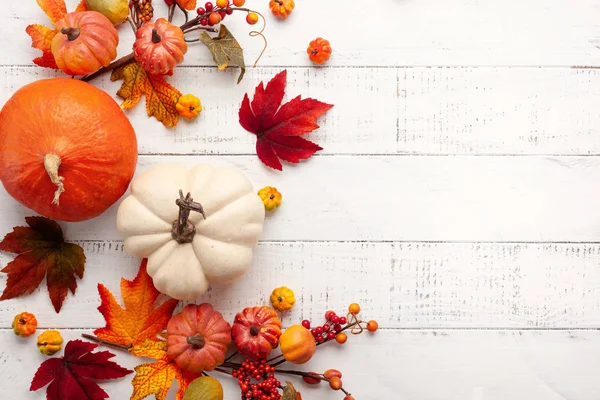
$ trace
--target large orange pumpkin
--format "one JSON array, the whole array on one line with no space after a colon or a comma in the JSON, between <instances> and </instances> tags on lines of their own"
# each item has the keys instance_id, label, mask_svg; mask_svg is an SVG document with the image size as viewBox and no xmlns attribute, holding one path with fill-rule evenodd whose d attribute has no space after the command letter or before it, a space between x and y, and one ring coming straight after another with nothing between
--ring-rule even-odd
<instances>
[{"instance_id":1,"label":"large orange pumpkin","mask_svg":"<svg viewBox=\"0 0 600 400\"><path fill-rule=\"evenodd\" d=\"M115 28L108 18L96 11L69 13L55 23L55 28L60 32L52 40L51 49L58 67L64 72L70 75L84 75L94 72L107 65L117 57L117 46L119 42L119 37Z\"/></svg>"},{"instance_id":2,"label":"large orange pumpkin","mask_svg":"<svg viewBox=\"0 0 600 400\"><path fill-rule=\"evenodd\" d=\"M8 193L23 205L49 218L68 221L80 221L92 218L105 211L123 195L133 176L137 161L137 142L133 127L116 102L105 92L87 83L75 79L55 78L34 82L21 88L9 99L0 112L0 179Z\"/></svg>"},{"instance_id":3,"label":"large orange pumpkin","mask_svg":"<svg viewBox=\"0 0 600 400\"><path fill-rule=\"evenodd\" d=\"M226 350L231 343L231 328L228 322L224 320L222 314L214 310L210 304L204 303L197 306L192 304L188 305L178 314L172 317L167 326L168 337L167 341L168 349L167 353L169 358L175 361L178 367L196 374L206 371L212 371L217 366L224 362Z\"/></svg>"},{"instance_id":4,"label":"large orange pumpkin","mask_svg":"<svg viewBox=\"0 0 600 400\"><path fill-rule=\"evenodd\" d=\"M135 59L139 62L145 70L151 74L163 75L168 73L184 60L184 56L187 51L187 47L182 30L178 27L172 24L162 17L153 22L146 22L136 33L136 40L133 46Z\"/></svg>"}]
</instances>

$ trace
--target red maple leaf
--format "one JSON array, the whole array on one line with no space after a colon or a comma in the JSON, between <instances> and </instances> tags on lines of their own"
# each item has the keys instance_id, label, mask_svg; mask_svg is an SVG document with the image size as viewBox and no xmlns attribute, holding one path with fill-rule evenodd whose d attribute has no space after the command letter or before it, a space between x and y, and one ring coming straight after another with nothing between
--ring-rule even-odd
<instances>
[{"instance_id":1,"label":"red maple leaf","mask_svg":"<svg viewBox=\"0 0 600 400\"><path fill-rule=\"evenodd\" d=\"M277 170L282 170L282 165L279 159L294 163L310 157L317 151L323 149L316 144L299 136L319 128L315 120L334 106L309 98L302 100L300 95L285 104L281 105L285 91L287 71L285 70L277 74L265 87L262 81L256 88L254 97L251 104L247 93L244 98L239 113L240 123L245 129L257 136L256 152L259 158L266 165Z\"/></svg>"},{"instance_id":2,"label":"red maple leaf","mask_svg":"<svg viewBox=\"0 0 600 400\"><path fill-rule=\"evenodd\" d=\"M7 234L0 243L0 250L18 254L18 256L0 271L8 274L7 283L0 300L5 300L32 293L46 276L49 295L56 312L60 310L69 290L74 294L77 287L76 275L82 279L84 272L85 256L82 248L75 244L65 242L61 228L55 221L42 217L27 217L26 221L29 227L15 227L11 233Z\"/></svg>"},{"instance_id":3,"label":"red maple leaf","mask_svg":"<svg viewBox=\"0 0 600 400\"><path fill-rule=\"evenodd\" d=\"M99 345L79 340L75 340L67 343L63 357L48 359L41 364L32 381L29 391L35 391L49 384L46 392L48 400L101 400L108 399L108 395L95 381L121 378L133 372L120 366L116 363L108 360L116 356L108 351L91 353Z\"/></svg>"}]
</instances>

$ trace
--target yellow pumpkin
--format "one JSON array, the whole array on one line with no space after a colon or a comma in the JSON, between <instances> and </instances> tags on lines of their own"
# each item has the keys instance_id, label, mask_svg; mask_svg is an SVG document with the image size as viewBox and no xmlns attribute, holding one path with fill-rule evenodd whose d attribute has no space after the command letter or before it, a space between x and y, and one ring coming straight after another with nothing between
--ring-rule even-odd
<instances>
[{"instance_id":1,"label":"yellow pumpkin","mask_svg":"<svg viewBox=\"0 0 600 400\"><path fill-rule=\"evenodd\" d=\"M309 361L315 353L316 347L316 343L314 338L310 331L301 325L292 325L280 336L280 349L285 359L289 362L295 364L303 364Z\"/></svg>"},{"instance_id":2,"label":"yellow pumpkin","mask_svg":"<svg viewBox=\"0 0 600 400\"><path fill-rule=\"evenodd\" d=\"M269 6L273 15L279 18L284 19L288 17L292 12L295 6L294 0L271 0Z\"/></svg>"},{"instance_id":3,"label":"yellow pumpkin","mask_svg":"<svg viewBox=\"0 0 600 400\"><path fill-rule=\"evenodd\" d=\"M12 324L12 328L14 332L17 336L26 337L33 335L36 332L38 323L36 317L30 313L24 312L15 316Z\"/></svg>"},{"instance_id":4,"label":"yellow pumpkin","mask_svg":"<svg viewBox=\"0 0 600 400\"><path fill-rule=\"evenodd\" d=\"M274 289L270 296L270 300L274 308L279 311L285 311L290 310L293 306L296 300L294 294L292 290L284 286Z\"/></svg>"},{"instance_id":5,"label":"yellow pumpkin","mask_svg":"<svg viewBox=\"0 0 600 400\"><path fill-rule=\"evenodd\" d=\"M62 349L63 339L59 332L55 330L47 330L41 334L38 338L37 343L38 348L41 353L49 356L54 354Z\"/></svg>"},{"instance_id":6,"label":"yellow pumpkin","mask_svg":"<svg viewBox=\"0 0 600 400\"><path fill-rule=\"evenodd\" d=\"M187 94L180 97L176 105L176 109L179 115L183 117L188 119L192 119L198 116L202 110L201 102L199 98L191 94Z\"/></svg>"},{"instance_id":7,"label":"yellow pumpkin","mask_svg":"<svg viewBox=\"0 0 600 400\"><path fill-rule=\"evenodd\" d=\"M267 186L259 190L258 194L262 201L267 211L271 211L279 207L281 203L282 199L282 194L274 187Z\"/></svg>"}]
</instances>

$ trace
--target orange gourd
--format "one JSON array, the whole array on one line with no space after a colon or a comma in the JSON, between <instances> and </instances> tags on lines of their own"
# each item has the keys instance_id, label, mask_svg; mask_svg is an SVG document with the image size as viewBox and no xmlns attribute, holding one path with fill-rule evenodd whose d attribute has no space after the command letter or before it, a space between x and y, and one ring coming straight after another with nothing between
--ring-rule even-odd
<instances>
[{"instance_id":1,"label":"orange gourd","mask_svg":"<svg viewBox=\"0 0 600 400\"><path fill-rule=\"evenodd\" d=\"M136 40L133 46L135 59L139 62L145 70L151 74L165 75L174 69L177 65L183 61L187 48L182 30L178 27L170 23L165 18L160 18L153 22L148 22L141 27L136 33Z\"/></svg>"},{"instance_id":2,"label":"orange gourd","mask_svg":"<svg viewBox=\"0 0 600 400\"><path fill-rule=\"evenodd\" d=\"M49 218L68 221L83 221L97 216L106 210L122 196L133 176L137 161L137 142L135 133L129 121L117 103L105 92L87 83L75 79L55 78L34 82L21 88L9 99L0 112L0 179L8 193L23 205Z\"/></svg>"},{"instance_id":3,"label":"orange gourd","mask_svg":"<svg viewBox=\"0 0 600 400\"><path fill-rule=\"evenodd\" d=\"M22 312L14 317L12 324L13 332L18 336L24 337L28 337L32 335L36 332L38 323L36 318L32 313Z\"/></svg>"},{"instance_id":4,"label":"orange gourd","mask_svg":"<svg viewBox=\"0 0 600 400\"><path fill-rule=\"evenodd\" d=\"M186 306L181 312L170 319L167 327L168 337L167 341L168 349L167 353L169 358L175 361L178 367L193 373L199 374L203 371L212 371L217 366L224 362L226 350L231 343L231 329L229 323L223 319L222 314L214 310L210 304L204 303L198 306L191 304Z\"/></svg>"},{"instance_id":5,"label":"orange gourd","mask_svg":"<svg viewBox=\"0 0 600 400\"><path fill-rule=\"evenodd\" d=\"M246 355L254 359L263 359L267 358L271 351L278 346L279 338L282 334L281 329L281 322L275 310L265 306L247 307L241 312L236 315L233 326L231 331L233 340L239 353Z\"/></svg>"},{"instance_id":6,"label":"orange gourd","mask_svg":"<svg viewBox=\"0 0 600 400\"><path fill-rule=\"evenodd\" d=\"M328 61L332 53L332 49L329 41L320 37L310 42L309 46L307 49L307 53L309 57L312 62L319 65L323 64Z\"/></svg>"},{"instance_id":7,"label":"orange gourd","mask_svg":"<svg viewBox=\"0 0 600 400\"><path fill-rule=\"evenodd\" d=\"M69 13L55 23L55 28L60 32L52 39L51 50L57 65L62 71L70 75L84 75L94 72L107 65L117 57L117 46L119 42L119 37L115 28L108 18L96 11L87 11Z\"/></svg>"},{"instance_id":8,"label":"orange gourd","mask_svg":"<svg viewBox=\"0 0 600 400\"><path fill-rule=\"evenodd\" d=\"M277 17L283 19L287 18L292 12L295 6L294 0L271 0L269 4L272 13Z\"/></svg>"},{"instance_id":9,"label":"orange gourd","mask_svg":"<svg viewBox=\"0 0 600 400\"><path fill-rule=\"evenodd\" d=\"M280 336L280 348L283 355L286 360L294 364L303 364L309 361L312 357L316 349L315 339L309 330L300 325L292 325Z\"/></svg>"}]
</instances>

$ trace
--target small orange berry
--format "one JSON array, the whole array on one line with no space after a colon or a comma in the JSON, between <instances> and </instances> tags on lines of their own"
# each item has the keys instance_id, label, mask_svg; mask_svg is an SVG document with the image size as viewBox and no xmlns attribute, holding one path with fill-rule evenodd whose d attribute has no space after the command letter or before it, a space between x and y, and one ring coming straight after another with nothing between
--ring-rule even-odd
<instances>
[{"instance_id":1,"label":"small orange berry","mask_svg":"<svg viewBox=\"0 0 600 400\"><path fill-rule=\"evenodd\" d=\"M209 18L209 22L213 24L214 25L216 25L220 23L222 19L221 15L218 12L214 12L210 14Z\"/></svg>"},{"instance_id":2,"label":"small orange berry","mask_svg":"<svg viewBox=\"0 0 600 400\"><path fill-rule=\"evenodd\" d=\"M251 25L255 25L258 22L259 18L257 14L252 12L251 12L247 14L246 19L247 23Z\"/></svg>"},{"instance_id":3,"label":"small orange berry","mask_svg":"<svg viewBox=\"0 0 600 400\"><path fill-rule=\"evenodd\" d=\"M339 370L333 369L327 369L323 374L324 377L328 379L330 379L334 377L342 378L342 374Z\"/></svg>"},{"instance_id":4,"label":"small orange berry","mask_svg":"<svg viewBox=\"0 0 600 400\"><path fill-rule=\"evenodd\" d=\"M338 343L340 344L344 344L347 340L347 336L345 333L341 332L342 333L338 333L335 338Z\"/></svg>"},{"instance_id":5,"label":"small orange berry","mask_svg":"<svg viewBox=\"0 0 600 400\"><path fill-rule=\"evenodd\" d=\"M245 0L233 0L233 4L237 7L241 7L245 4Z\"/></svg>"},{"instance_id":6,"label":"small orange berry","mask_svg":"<svg viewBox=\"0 0 600 400\"><path fill-rule=\"evenodd\" d=\"M367 330L370 332L374 332L378 330L378 325L377 321L373 320L369 320L367 324Z\"/></svg>"},{"instance_id":7,"label":"small orange berry","mask_svg":"<svg viewBox=\"0 0 600 400\"><path fill-rule=\"evenodd\" d=\"M345 396L343 400L354 400L356 399L352 396L350 395L346 395L348 396Z\"/></svg>"},{"instance_id":8,"label":"small orange berry","mask_svg":"<svg viewBox=\"0 0 600 400\"><path fill-rule=\"evenodd\" d=\"M348 309L350 313L355 315L359 313L361 309L359 305L356 303L352 303L349 307Z\"/></svg>"},{"instance_id":9,"label":"small orange berry","mask_svg":"<svg viewBox=\"0 0 600 400\"><path fill-rule=\"evenodd\" d=\"M225 8L229 6L229 4L228 0L217 0L216 3L217 7L221 8Z\"/></svg>"},{"instance_id":10,"label":"small orange berry","mask_svg":"<svg viewBox=\"0 0 600 400\"><path fill-rule=\"evenodd\" d=\"M329 380L329 384L332 389L335 390L340 390L342 387L342 381L339 377L335 376Z\"/></svg>"}]
</instances>

